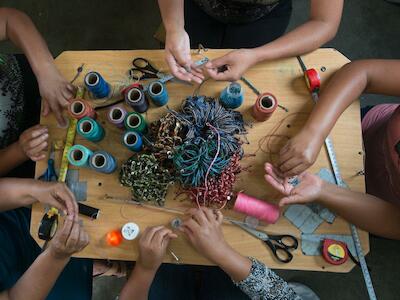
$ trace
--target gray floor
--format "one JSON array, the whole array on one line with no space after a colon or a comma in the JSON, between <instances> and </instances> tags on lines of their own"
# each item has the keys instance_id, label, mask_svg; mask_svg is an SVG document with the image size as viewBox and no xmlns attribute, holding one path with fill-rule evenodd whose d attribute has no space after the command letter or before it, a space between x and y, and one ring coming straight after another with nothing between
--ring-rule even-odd
<instances>
[{"instance_id":1,"label":"gray floor","mask_svg":"<svg viewBox=\"0 0 400 300\"><path fill-rule=\"evenodd\" d=\"M140 1L122 0L118 1L74 0L66 1L44 0L39 1L27 0L3 0L0 5L15 7L23 10L30 15L47 41L52 52L55 56L64 50L107 49L155 49L160 45L151 37L161 21L156 1ZM351 59L370 58L400 58L400 6L391 4L381 0L346 0L343 19L338 36L326 46L334 47ZM320 295L321 299L366 299L367 296L359 268L355 268L351 273L339 274L293 271L278 271L284 278L304 283L311 287ZM400 299L398 286L400 263L398 256L400 252L400 242L371 237L371 252L368 256L368 262L372 270L372 276L379 299ZM112 299L123 285L123 280L103 278L95 280L94 288L94 299ZM290 29L307 19L309 1L294 0L294 12ZM399 101L390 97L374 96L363 96L363 105L384 102ZM1 43L0 52L15 52L14 48L6 43Z\"/></svg>"}]
</instances>

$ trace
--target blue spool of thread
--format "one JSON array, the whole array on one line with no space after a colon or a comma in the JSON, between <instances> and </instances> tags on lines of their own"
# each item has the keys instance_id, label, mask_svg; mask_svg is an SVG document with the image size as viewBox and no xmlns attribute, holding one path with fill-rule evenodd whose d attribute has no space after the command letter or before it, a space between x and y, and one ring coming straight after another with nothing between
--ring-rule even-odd
<instances>
[{"instance_id":1,"label":"blue spool of thread","mask_svg":"<svg viewBox=\"0 0 400 300\"><path fill-rule=\"evenodd\" d=\"M98 122L93 119L89 117L85 117L81 119L80 119L77 124L77 132L83 137L93 142L98 142L102 140L104 138L105 132L103 128Z\"/></svg>"},{"instance_id":2,"label":"blue spool of thread","mask_svg":"<svg viewBox=\"0 0 400 300\"><path fill-rule=\"evenodd\" d=\"M166 87L162 82L158 81L154 81L149 85L148 92L149 97L150 97L155 105L159 106L163 106L167 104L169 99L168 93Z\"/></svg>"},{"instance_id":3,"label":"blue spool of thread","mask_svg":"<svg viewBox=\"0 0 400 300\"><path fill-rule=\"evenodd\" d=\"M110 95L110 86L98 72L90 72L88 73L87 73L84 80L85 84L88 89L93 95L96 98L104 98Z\"/></svg>"},{"instance_id":4,"label":"blue spool of thread","mask_svg":"<svg viewBox=\"0 0 400 300\"><path fill-rule=\"evenodd\" d=\"M67 156L70 164L77 167L89 167L89 161L93 153L91 150L82 145L73 145L68 152Z\"/></svg>"},{"instance_id":5,"label":"blue spool of thread","mask_svg":"<svg viewBox=\"0 0 400 300\"><path fill-rule=\"evenodd\" d=\"M123 139L122 141L125 146L132 151L136 152L140 152L142 149L143 143L142 138L139 133L138 133L134 131L128 131L123 135Z\"/></svg>"},{"instance_id":6,"label":"blue spool of thread","mask_svg":"<svg viewBox=\"0 0 400 300\"><path fill-rule=\"evenodd\" d=\"M91 157L89 161L89 164L92 169L98 172L109 174L115 171L117 167L117 163L115 158L109 153L105 151L95 151Z\"/></svg>"},{"instance_id":7,"label":"blue spool of thread","mask_svg":"<svg viewBox=\"0 0 400 300\"><path fill-rule=\"evenodd\" d=\"M220 95L220 101L222 105L226 108L233 109L235 109L241 106L243 102L244 98L243 94L243 90L240 84L236 82L233 82L222 91Z\"/></svg>"},{"instance_id":8,"label":"blue spool of thread","mask_svg":"<svg viewBox=\"0 0 400 300\"><path fill-rule=\"evenodd\" d=\"M147 111L149 107L149 104L142 89L135 87L132 88L126 91L125 96L125 102L130 106L137 112L139 113L143 113Z\"/></svg>"}]
</instances>

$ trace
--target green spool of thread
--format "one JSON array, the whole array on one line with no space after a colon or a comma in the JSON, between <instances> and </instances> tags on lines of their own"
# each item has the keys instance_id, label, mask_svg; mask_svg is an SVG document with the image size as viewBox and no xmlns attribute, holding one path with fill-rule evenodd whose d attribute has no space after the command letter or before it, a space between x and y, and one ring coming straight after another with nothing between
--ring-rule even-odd
<instances>
[{"instance_id":1,"label":"green spool of thread","mask_svg":"<svg viewBox=\"0 0 400 300\"><path fill-rule=\"evenodd\" d=\"M98 122L93 119L89 117L84 117L78 121L77 128L77 132L82 136L90 141L94 142L98 142L102 140L104 138L105 132L103 128Z\"/></svg>"},{"instance_id":2,"label":"green spool of thread","mask_svg":"<svg viewBox=\"0 0 400 300\"><path fill-rule=\"evenodd\" d=\"M147 125L145 120L143 116L140 114L136 112L130 112L132 113L128 113L124 121L125 127L128 131L134 131L139 133L143 133L147 131Z\"/></svg>"},{"instance_id":3,"label":"green spool of thread","mask_svg":"<svg viewBox=\"0 0 400 300\"><path fill-rule=\"evenodd\" d=\"M89 167L89 161L93 153L91 150L82 145L74 145L69 150L67 155L69 163L74 166L79 167Z\"/></svg>"}]
</instances>

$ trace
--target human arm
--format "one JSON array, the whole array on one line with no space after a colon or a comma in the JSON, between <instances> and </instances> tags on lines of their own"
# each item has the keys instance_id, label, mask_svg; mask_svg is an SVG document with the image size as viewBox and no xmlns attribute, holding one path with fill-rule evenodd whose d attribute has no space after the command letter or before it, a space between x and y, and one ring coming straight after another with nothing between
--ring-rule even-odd
<instances>
[{"instance_id":1,"label":"human arm","mask_svg":"<svg viewBox=\"0 0 400 300\"><path fill-rule=\"evenodd\" d=\"M139 257L137 261L130 277L124 286L119 297L120 300L130 299L147 300L150 286L158 269L161 264L166 251L169 244L170 240L177 237L171 230L163 226L147 227L139 240Z\"/></svg>"},{"instance_id":2,"label":"human arm","mask_svg":"<svg viewBox=\"0 0 400 300\"><path fill-rule=\"evenodd\" d=\"M300 182L298 186L294 187L288 183L288 178L282 177L277 169L267 162L265 166L266 173L265 178L268 183L283 195L279 203L280 206L316 202L333 211L349 222L371 233L388 238L396 239L400 239L400 207L376 197L368 194L352 191L324 181L316 175L305 172L298 176Z\"/></svg>"},{"instance_id":3,"label":"human arm","mask_svg":"<svg viewBox=\"0 0 400 300\"><path fill-rule=\"evenodd\" d=\"M187 81L194 81L200 84L204 77L201 72L194 67L191 59L190 50L190 40L188 35L184 28L184 0L158 0L159 7L166 32L165 53L165 59L173 75L179 79Z\"/></svg>"},{"instance_id":4,"label":"human arm","mask_svg":"<svg viewBox=\"0 0 400 300\"><path fill-rule=\"evenodd\" d=\"M89 242L89 237L79 222L77 216L69 215L64 222L63 228L57 232L46 250L40 254L30 267L16 283L9 289L0 293L0 300L29 299L35 300L38 299L45 299L62 271L69 261L72 254L80 251L86 247Z\"/></svg>"},{"instance_id":5,"label":"human arm","mask_svg":"<svg viewBox=\"0 0 400 300\"><path fill-rule=\"evenodd\" d=\"M309 20L286 34L275 40L262 46L252 49L243 49L235 50L219 58L213 60L206 65L208 73L214 80L227 80L231 81L240 79L240 77L247 69L256 64L263 61L268 61L295 56L310 52L318 48L333 38L336 34L341 20L343 5L344 0L311 0L311 7ZM226 70L221 72L220 67L226 66Z\"/></svg>"},{"instance_id":6,"label":"human arm","mask_svg":"<svg viewBox=\"0 0 400 300\"><path fill-rule=\"evenodd\" d=\"M23 51L26 56L37 79L39 84L40 93L44 100L44 114L47 115L50 110L54 112L58 122L61 124L66 124L62 116L62 109L68 105L68 100L74 96L75 89L59 72L56 67L52 56L44 40L29 17L22 12L11 8L0 8L0 40L4 40L8 39Z\"/></svg>"},{"instance_id":7,"label":"human arm","mask_svg":"<svg viewBox=\"0 0 400 300\"><path fill-rule=\"evenodd\" d=\"M284 176L292 176L301 173L313 164L318 156L325 139L329 134L340 116L352 102L356 100L363 92L396 96L400 96L400 86L397 79L400 78L400 60L361 60L347 64L335 74L321 94L318 102L315 106L302 130L285 145L280 151L279 168Z\"/></svg>"},{"instance_id":8,"label":"human arm","mask_svg":"<svg viewBox=\"0 0 400 300\"><path fill-rule=\"evenodd\" d=\"M251 298L260 299L299 299L291 288L289 288L286 282L263 264L257 260L245 257L237 252L225 241L221 227L223 216L220 211L215 212L207 208L191 209L188 212L189 217L183 222L181 229L189 241L196 250L217 265L229 275L237 286Z\"/></svg>"},{"instance_id":9,"label":"human arm","mask_svg":"<svg viewBox=\"0 0 400 300\"><path fill-rule=\"evenodd\" d=\"M45 204L55 207L69 215L78 215L78 206L73 194L64 183L52 182L46 182L32 179L10 178L0 178L0 193L1 197L0 204L0 212L9 210L24 206L28 206L38 201Z\"/></svg>"}]
</instances>

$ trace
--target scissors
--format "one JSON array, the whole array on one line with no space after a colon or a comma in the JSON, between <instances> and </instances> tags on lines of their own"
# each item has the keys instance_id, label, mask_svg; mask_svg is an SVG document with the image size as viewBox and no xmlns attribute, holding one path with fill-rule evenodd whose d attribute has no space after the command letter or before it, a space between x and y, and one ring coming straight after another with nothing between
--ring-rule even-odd
<instances>
[{"instance_id":1,"label":"scissors","mask_svg":"<svg viewBox=\"0 0 400 300\"><path fill-rule=\"evenodd\" d=\"M162 72L161 72L152 65L151 64L147 59L141 57L137 57L132 61L133 67L133 68L129 70L129 74L132 79L139 80L143 79L156 78L165 80L166 77L172 77L165 81L167 81L175 77Z\"/></svg>"},{"instance_id":2,"label":"scissors","mask_svg":"<svg viewBox=\"0 0 400 300\"><path fill-rule=\"evenodd\" d=\"M52 143L51 147L50 154L48 161L48 166L46 170L39 178L39 180L48 181L57 181L58 179L58 177L55 171L54 164L55 154L54 150L54 146Z\"/></svg>"},{"instance_id":3,"label":"scissors","mask_svg":"<svg viewBox=\"0 0 400 300\"><path fill-rule=\"evenodd\" d=\"M252 235L264 242L272 251L277 260L284 263L288 263L294 258L290 250L295 250L298 246L298 242L297 238L291 235L268 235L267 233L249 227L239 222L232 220L230 220L231 223L240 227L247 232Z\"/></svg>"}]
</instances>

